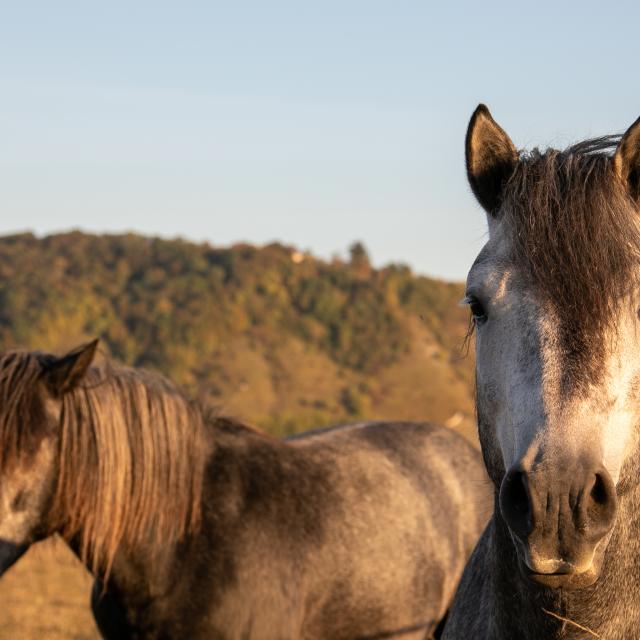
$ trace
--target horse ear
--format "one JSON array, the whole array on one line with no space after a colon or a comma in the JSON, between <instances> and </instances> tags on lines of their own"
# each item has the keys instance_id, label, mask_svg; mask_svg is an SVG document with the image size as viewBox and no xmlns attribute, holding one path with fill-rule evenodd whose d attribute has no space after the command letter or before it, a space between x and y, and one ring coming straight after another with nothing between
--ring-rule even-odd
<instances>
[{"instance_id":1,"label":"horse ear","mask_svg":"<svg viewBox=\"0 0 640 640\"><path fill-rule=\"evenodd\" d=\"M74 388L84 376L92 362L96 351L99 340L96 339L73 350L61 357L56 357L47 360L44 364L44 377L50 389L56 396L60 396Z\"/></svg>"},{"instance_id":2,"label":"horse ear","mask_svg":"<svg viewBox=\"0 0 640 640\"><path fill-rule=\"evenodd\" d=\"M640 118L638 118L625 133L620 140L613 158L613 165L616 173L628 190L631 196L636 202L640 200Z\"/></svg>"},{"instance_id":3,"label":"horse ear","mask_svg":"<svg viewBox=\"0 0 640 640\"><path fill-rule=\"evenodd\" d=\"M518 159L518 153L514 145L506 133L493 119L488 109L484 104L480 104L473 113L468 128L466 138L466 163L468 180L475 196L483 208L490 214L495 214L500 206L504 185L513 172Z\"/></svg>"}]
</instances>

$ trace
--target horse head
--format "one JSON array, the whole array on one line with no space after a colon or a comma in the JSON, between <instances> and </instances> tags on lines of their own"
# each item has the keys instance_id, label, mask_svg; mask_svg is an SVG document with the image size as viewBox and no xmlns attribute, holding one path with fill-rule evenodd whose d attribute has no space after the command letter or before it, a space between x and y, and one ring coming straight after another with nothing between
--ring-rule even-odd
<instances>
[{"instance_id":1,"label":"horse head","mask_svg":"<svg viewBox=\"0 0 640 640\"><path fill-rule=\"evenodd\" d=\"M78 384L91 364L98 341L94 341L61 357L25 352L11 352L0 359L0 575L16 562L32 543L49 536L57 528L52 513L59 462L59 425L62 406L61 397Z\"/></svg>"},{"instance_id":2,"label":"horse head","mask_svg":"<svg viewBox=\"0 0 640 640\"><path fill-rule=\"evenodd\" d=\"M467 175L474 194L487 213L489 237L468 274L465 302L469 305L476 326L478 427L485 463L496 488L498 515L508 527L522 572L533 581L551 587L581 588L598 580L606 547L615 526L618 500L637 480L626 470L637 450L640 413L639 285L640 235L638 201L640 190L640 119L622 136L585 141L565 150L520 152L482 104L471 117L466 140Z\"/></svg>"}]
</instances>

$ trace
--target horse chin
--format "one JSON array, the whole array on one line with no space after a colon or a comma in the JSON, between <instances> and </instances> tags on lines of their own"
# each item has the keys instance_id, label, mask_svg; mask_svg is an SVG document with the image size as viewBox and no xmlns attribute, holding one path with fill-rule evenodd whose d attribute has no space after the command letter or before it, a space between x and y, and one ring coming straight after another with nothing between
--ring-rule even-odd
<instances>
[{"instance_id":1,"label":"horse chin","mask_svg":"<svg viewBox=\"0 0 640 640\"><path fill-rule=\"evenodd\" d=\"M526 577L534 583L547 588L572 590L584 588L590 586L596 582L599 576L599 572L593 569L588 570L580 573L563 573L545 574L533 572L526 567L524 571Z\"/></svg>"},{"instance_id":2,"label":"horse chin","mask_svg":"<svg viewBox=\"0 0 640 640\"><path fill-rule=\"evenodd\" d=\"M600 540L593 549L579 548L573 550L574 559L570 560L546 557L538 553L516 536L511 533L511 538L515 548L516 561L521 575L528 581L540 586L552 589L559 589L574 590L591 586L599 579L606 551L611 533Z\"/></svg>"},{"instance_id":3,"label":"horse chin","mask_svg":"<svg viewBox=\"0 0 640 640\"><path fill-rule=\"evenodd\" d=\"M4 574L26 551L30 545L20 545L1 539L0 540L0 575Z\"/></svg>"},{"instance_id":4,"label":"horse chin","mask_svg":"<svg viewBox=\"0 0 640 640\"><path fill-rule=\"evenodd\" d=\"M572 568L566 567L558 571L545 573L534 570L523 560L521 554L517 553L520 572L526 579L542 587L553 589L558 589L573 590L585 588L594 584L600 576L602 563L602 555L597 553L590 566L584 570L576 570Z\"/></svg>"}]
</instances>

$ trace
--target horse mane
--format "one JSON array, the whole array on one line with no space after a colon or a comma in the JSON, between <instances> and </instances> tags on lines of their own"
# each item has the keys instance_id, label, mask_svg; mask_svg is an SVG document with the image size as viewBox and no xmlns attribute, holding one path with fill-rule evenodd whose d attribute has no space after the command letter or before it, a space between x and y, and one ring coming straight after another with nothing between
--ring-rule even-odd
<instances>
[{"instance_id":1,"label":"horse mane","mask_svg":"<svg viewBox=\"0 0 640 640\"><path fill-rule=\"evenodd\" d=\"M612 156L621 136L606 136L581 142L561 151L554 149L521 152L516 168L504 188L501 216L510 242L512 261L519 266L545 300L551 304L558 319L569 360L584 370L586 353L594 354L602 340L594 339L616 320L619 300L627 295L640 283L640 232L638 207L613 171Z\"/></svg>"},{"instance_id":2,"label":"horse mane","mask_svg":"<svg viewBox=\"0 0 640 640\"><path fill-rule=\"evenodd\" d=\"M196 530L200 523L202 482L207 451L204 432L206 414L181 391L161 376L144 371L107 365L91 368L80 385L62 396L59 436L59 472L54 493L52 512L63 524L62 537L78 542L81 557L96 574L108 579L116 552L122 543L132 548L143 543L146 548L159 550L178 541L189 532ZM40 411L45 416L44 402L38 398L36 381L43 374L38 353L13 352L0 359L0 457L16 457L26 450L32 450L42 434L32 430L47 423L46 418L33 420L33 411Z\"/></svg>"}]
</instances>

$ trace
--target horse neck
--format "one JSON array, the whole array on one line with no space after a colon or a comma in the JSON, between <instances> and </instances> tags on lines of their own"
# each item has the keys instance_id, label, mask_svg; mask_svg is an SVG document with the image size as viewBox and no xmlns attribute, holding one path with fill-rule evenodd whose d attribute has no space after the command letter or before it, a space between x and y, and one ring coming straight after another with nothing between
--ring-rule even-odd
<instances>
[{"instance_id":1,"label":"horse neck","mask_svg":"<svg viewBox=\"0 0 640 640\"><path fill-rule=\"evenodd\" d=\"M207 421L205 432L208 453L204 471L202 497L203 505L201 526L197 531L174 544L154 550L122 544L116 553L107 585L110 594L115 594L122 607L137 615L136 611L155 607L154 600L160 595L182 590L184 585L190 585L194 578L194 569L205 563L208 574L223 580L234 552L233 537L239 520L246 517L246 510L255 502L264 505L269 500L277 501L282 491L272 489L275 483L288 481L287 475L282 469L290 463L290 449L282 443L230 419L213 417ZM79 554L78 540L70 542L72 548Z\"/></svg>"},{"instance_id":2,"label":"horse neck","mask_svg":"<svg viewBox=\"0 0 640 640\"><path fill-rule=\"evenodd\" d=\"M555 590L538 586L527 580L520 574L515 550L509 531L496 506L492 520L492 539L488 553L492 586L490 595L493 620L499 638L517 638L536 640L540 638L579 638L592 637L585 628L603 638L631 637L624 632L625 628L633 635L640 624L640 610L636 605L637 584L640 580L640 485L635 485L620 498L617 522L605 553L601 575L594 585L579 590Z\"/></svg>"}]
</instances>

